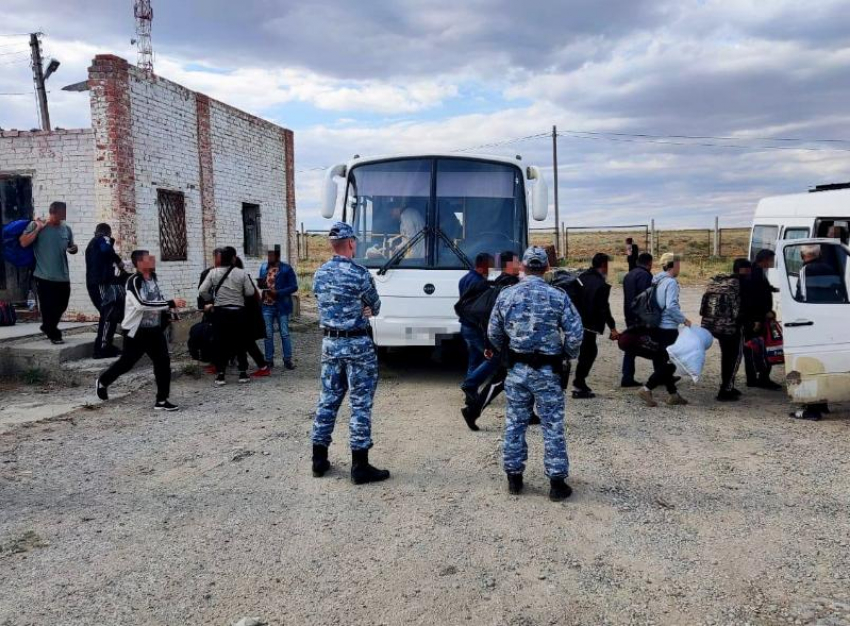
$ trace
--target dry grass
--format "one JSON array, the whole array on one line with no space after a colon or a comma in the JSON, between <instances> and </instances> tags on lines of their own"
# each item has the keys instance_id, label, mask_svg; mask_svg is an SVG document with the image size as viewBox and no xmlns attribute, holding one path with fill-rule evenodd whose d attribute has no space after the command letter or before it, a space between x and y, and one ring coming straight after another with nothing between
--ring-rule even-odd
<instances>
[{"instance_id":1,"label":"dry grass","mask_svg":"<svg viewBox=\"0 0 850 626\"><path fill-rule=\"evenodd\" d=\"M703 284L711 277L717 274L730 271L734 258L746 256L749 243L749 228L721 230L721 257L711 257L712 247L711 231L707 229L657 231L659 253L673 251L685 257L680 278L683 284ZM610 274L612 282L620 283L627 270L627 264L624 255L624 239L631 236L642 250L646 249L644 232L612 231L574 231L569 233L567 248L568 257L562 264L568 267L584 268L595 253L604 252L613 257ZM331 256L331 250L324 235L306 235L308 256L299 260L296 269L301 293L310 293L312 289L312 277L318 267ZM553 244L554 235L536 230L531 235L531 243L538 245Z\"/></svg>"}]
</instances>

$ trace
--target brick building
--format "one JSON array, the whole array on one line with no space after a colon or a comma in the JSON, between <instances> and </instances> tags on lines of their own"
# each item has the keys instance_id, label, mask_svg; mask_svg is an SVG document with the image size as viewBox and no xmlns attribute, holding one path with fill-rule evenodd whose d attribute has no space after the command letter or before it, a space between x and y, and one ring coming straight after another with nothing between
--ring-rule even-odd
<instances>
[{"instance_id":1,"label":"brick building","mask_svg":"<svg viewBox=\"0 0 850 626\"><path fill-rule=\"evenodd\" d=\"M268 248L279 245L284 259L295 260L295 211L292 132L160 77L149 76L117 56L99 55L92 61L88 80L93 128L44 132L3 131L0 135L0 223L46 214L50 201L63 200L68 204L68 220L81 251L70 259L72 293L69 316L95 313L85 290L85 265L82 253L98 222L111 223L123 259L135 248L148 248L158 259L158 274L167 294L194 301L199 273L208 265L215 246L234 245L254 273ZM0 299L21 300L26 298L25 278L19 270L0 261Z\"/></svg>"}]
</instances>

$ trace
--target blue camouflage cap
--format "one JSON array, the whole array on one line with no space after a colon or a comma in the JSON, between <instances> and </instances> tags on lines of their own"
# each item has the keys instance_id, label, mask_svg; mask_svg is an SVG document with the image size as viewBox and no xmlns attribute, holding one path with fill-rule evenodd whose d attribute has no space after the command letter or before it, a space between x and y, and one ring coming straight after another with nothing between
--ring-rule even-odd
<instances>
[{"instance_id":1,"label":"blue camouflage cap","mask_svg":"<svg viewBox=\"0 0 850 626\"><path fill-rule=\"evenodd\" d=\"M533 269L545 269L549 264L549 260L548 255L544 249L538 246L530 246L525 252L523 256L523 264L527 267Z\"/></svg>"},{"instance_id":2,"label":"blue camouflage cap","mask_svg":"<svg viewBox=\"0 0 850 626\"><path fill-rule=\"evenodd\" d=\"M333 240L356 239L356 236L352 227L347 223L338 221L333 224L329 232L329 240Z\"/></svg>"}]
</instances>

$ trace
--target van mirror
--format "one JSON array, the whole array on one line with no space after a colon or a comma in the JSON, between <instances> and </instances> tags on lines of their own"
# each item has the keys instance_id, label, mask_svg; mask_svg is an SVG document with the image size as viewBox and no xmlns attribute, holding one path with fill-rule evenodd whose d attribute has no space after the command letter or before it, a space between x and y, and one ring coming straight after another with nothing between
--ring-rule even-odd
<instances>
[{"instance_id":1,"label":"van mirror","mask_svg":"<svg viewBox=\"0 0 850 626\"><path fill-rule=\"evenodd\" d=\"M333 217L336 211L336 207L339 190L336 177L345 177L346 173L346 168L345 164L337 164L326 171L323 188L323 196L321 206L321 213L322 217L329 219Z\"/></svg>"},{"instance_id":2,"label":"van mirror","mask_svg":"<svg viewBox=\"0 0 850 626\"><path fill-rule=\"evenodd\" d=\"M527 179L535 181L532 191L531 204L531 209L532 217L537 221L541 221L545 220L548 214L549 199L548 186L539 168L534 166L527 167Z\"/></svg>"}]
</instances>

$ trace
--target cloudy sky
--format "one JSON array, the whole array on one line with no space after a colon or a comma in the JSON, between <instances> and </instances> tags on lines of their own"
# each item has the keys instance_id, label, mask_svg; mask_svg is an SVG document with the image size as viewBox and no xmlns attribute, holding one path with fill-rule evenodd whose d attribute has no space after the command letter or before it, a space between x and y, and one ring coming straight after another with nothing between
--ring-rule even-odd
<instances>
[{"instance_id":1,"label":"cloudy sky","mask_svg":"<svg viewBox=\"0 0 850 626\"><path fill-rule=\"evenodd\" d=\"M561 220L576 225L643 223L654 217L659 227L709 226L718 214L723 225L747 224L758 197L801 191L814 184L850 180L850 0L674 0L579 0L512 2L505 0L315 0L309 3L286 0L154 0L153 38L156 73L294 129L296 138L297 199L300 218L316 228L325 223L317 216L319 169L352 156L423 150L458 150L488 145L478 151L523 156L525 162L545 166L551 184L551 138L540 136L558 125ZM82 80L93 54L112 51L134 62L132 0L1 0L0 35L43 31L46 54L60 59L63 67L49 80L53 125L78 128L89 124L87 95L62 92L60 86ZM26 37L0 37L0 127L29 128L37 125Z\"/></svg>"}]
</instances>

